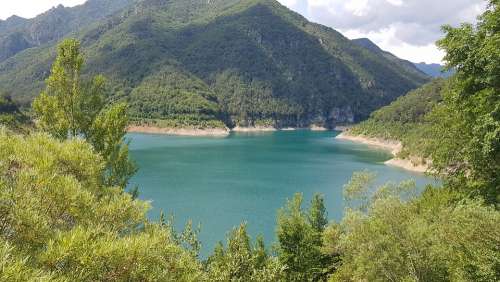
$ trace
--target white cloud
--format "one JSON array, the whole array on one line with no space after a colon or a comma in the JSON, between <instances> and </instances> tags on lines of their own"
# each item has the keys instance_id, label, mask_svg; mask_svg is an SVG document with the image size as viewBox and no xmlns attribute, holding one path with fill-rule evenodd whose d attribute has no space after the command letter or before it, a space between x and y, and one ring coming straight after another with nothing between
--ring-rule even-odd
<instances>
[{"instance_id":1,"label":"white cloud","mask_svg":"<svg viewBox=\"0 0 500 282\"><path fill-rule=\"evenodd\" d=\"M428 44L419 46L410 44L398 38L395 33L398 31L393 27L391 27L377 32L372 32L364 33L357 30L347 30L343 32L345 36L352 39L366 37L370 39L378 45L382 49L390 52L401 58L407 59L413 62L441 63L445 53L437 48L434 43L428 43Z\"/></svg>"},{"instance_id":2,"label":"white cloud","mask_svg":"<svg viewBox=\"0 0 500 282\"><path fill-rule=\"evenodd\" d=\"M417 62L424 61L428 63L441 63L443 54L433 43L442 37L441 26L445 24L457 25L463 22L473 22L476 18L486 7L486 1L480 0L340 0L278 0L283 4L302 14L312 21L327 25L340 31L350 38L367 37L384 49L402 58Z\"/></svg>"},{"instance_id":3,"label":"white cloud","mask_svg":"<svg viewBox=\"0 0 500 282\"><path fill-rule=\"evenodd\" d=\"M60 4L67 6L73 6L81 4L87 0L0 0L0 19L5 19L13 15L20 16L26 18L31 18L47 10Z\"/></svg>"}]
</instances>

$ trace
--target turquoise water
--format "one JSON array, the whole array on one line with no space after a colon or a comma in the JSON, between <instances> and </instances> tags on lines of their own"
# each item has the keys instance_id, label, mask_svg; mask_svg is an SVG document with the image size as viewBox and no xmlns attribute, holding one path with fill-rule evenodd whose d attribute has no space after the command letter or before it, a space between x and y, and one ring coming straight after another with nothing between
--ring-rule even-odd
<instances>
[{"instance_id":1,"label":"turquoise water","mask_svg":"<svg viewBox=\"0 0 500 282\"><path fill-rule=\"evenodd\" d=\"M141 199L152 201L153 208L149 215L153 219L157 219L161 210L168 214L174 214L176 224L180 229L190 218L196 226L200 222L202 230L200 236L203 246L202 254L206 255L212 250L216 242L223 240L228 231L242 222L247 222L250 234L254 237L258 234L262 234L268 243L274 242L274 235L277 210L296 192L302 192L307 202L315 192L324 194L330 220L340 220L343 210L342 187L350 178L353 172L367 169L378 173L380 182L414 179L420 187L435 181L431 178L386 166L382 163L391 157L388 153L375 150L363 145L333 139L337 132L284 131L268 133L237 133L225 138L186 137L140 134L130 134L131 146L131 154L141 169L131 183L139 185Z\"/></svg>"}]
</instances>

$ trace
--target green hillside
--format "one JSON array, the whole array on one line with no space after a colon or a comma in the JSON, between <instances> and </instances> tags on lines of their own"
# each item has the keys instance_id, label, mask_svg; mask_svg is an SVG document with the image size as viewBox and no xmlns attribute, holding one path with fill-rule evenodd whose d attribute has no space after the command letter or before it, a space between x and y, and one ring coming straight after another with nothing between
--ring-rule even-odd
<instances>
[{"instance_id":1,"label":"green hillside","mask_svg":"<svg viewBox=\"0 0 500 282\"><path fill-rule=\"evenodd\" d=\"M0 20L0 62L9 58L26 49L46 44L51 42L58 41L70 33L78 30L83 26L87 26L116 12L124 8L128 5L134 2L134 0L115 0L111 1L105 0L89 0L85 4L70 8L60 5L49 10L32 19L27 19L16 16L13 16L4 21Z\"/></svg>"},{"instance_id":2,"label":"green hillside","mask_svg":"<svg viewBox=\"0 0 500 282\"><path fill-rule=\"evenodd\" d=\"M430 154L429 142L434 138L430 131L434 122L430 116L431 113L442 100L442 92L447 82L445 79L438 78L420 88L412 91L386 106L372 113L370 118L357 125L350 130L350 133L357 135L401 141L404 147L402 157L410 155L426 158Z\"/></svg>"},{"instance_id":3,"label":"green hillside","mask_svg":"<svg viewBox=\"0 0 500 282\"><path fill-rule=\"evenodd\" d=\"M273 0L159 1L146 0L136 3L97 24L85 26L73 35L80 40L88 63L85 74L103 73L109 80L109 100L126 100L131 106L131 112L136 120L141 118L195 120L221 120L228 126L251 125L264 121L278 127L320 125L331 127L338 123L348 123L364 119L374 110L389 103L406 92L419 86L429 79L424 74L400 61L387 59L383 54L377 54L355 44L332 29L312 23ZM51 43L26 50L0 64L0 83L16 100L27 103L40 92L55 55L55 45ZM182 81L173 86L169 80L178 78Z\"/></svg>"}]
</instances>

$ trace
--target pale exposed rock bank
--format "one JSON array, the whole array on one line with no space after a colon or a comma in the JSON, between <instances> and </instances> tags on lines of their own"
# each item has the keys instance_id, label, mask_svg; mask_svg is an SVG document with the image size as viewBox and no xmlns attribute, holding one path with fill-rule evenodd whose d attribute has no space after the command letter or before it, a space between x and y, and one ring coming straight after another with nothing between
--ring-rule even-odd
<instances>
[{"instance_id":1,"label":"pale exposed rock bank","mask_svg":"<svg viewBox=\"0 0 500 282\"><path fill-rule=\"evenodd\" d=\"M309 129L312 131L328 131L328 129L324 127L316 125L311 125Z\"/></svg>"},{"instance_id":2,"label":"pale exposed rock bank","mask_svg":"<svg viewBox=\"0 0 500 282\"><path fill-rule=\"evenodd\" d=\"M428 172L429 169L428 165L420 164L421 165L416 165L412 162L411 161L406 159L395 158L385 162L386 165L400 168L411 171L420 173L424 173Z\"/></svg>"},{"instance_id":3,"label":"pale exposed rock bank","mask_svg":"<svg viewBox=\"0 0 500 282\"><path fill-rule=\"evenodd\" d=\"M261 126L245 127L237 126L231 130L234 132L273 132L278 130L274 127L265 126Z\"/></svg>"},{"instance_id":4,"label":"pale exposed rock bank","mask_svg":"<svg viewBox=\"0 0 500 282\"><path fill-rule=\"evenodd\" d=\"M301 129L306 130L308 129L312 131L326 131L329 129L322 127L314 125L308 128L295 128L291 127L279 129L271 126L253 126L249 127L237 126L233 129L225 128L206 128L202 129L198 128L166 128L154 126L144 125L132 125L128 127L127 132L132 133L138 133L161 134L169 135L192 136L228 136L232 132L264 132L287 131L293 131Z\"/></svg>"},{"instance_id":5,"label":"pale exposed rock bank","mask_svg":"<svg viewBox=\"0 0 500 282\"><path fill-rule=\"evenodd\" d=\"M190 128L163 128L151 126L129 126L127 131L130 133L139 133L162 134L170 135L191 136L207 136L222 137L230 135L230 130L226 128L208 128L204 129Z\"/></svg>"},{"instance_id":6,"label":"pale exposed rock bank","mask_svg":"<svg viewBox=\"0 0 500 282\"><path fill-rule=\"evenodd\" d=\"M388 151L389 151L395 156L402 150L402 146L401 142L368 137L363 136L351 135L346 132L343 132L337 136L336 139L352 141L352 142L361 143L369 146L374 147Z\"/></svg>"},{"instance_id":7,"label":"pale exposed rock bank","mask_svg":"<svg viewBox=\"0 0 500 282\"><path fill-rule=\"evenodd\" d=\"M306 130L317 131L328 131L328 129L327 128L315 125L311 125L310 127L301 127L297 128L293 127L278 128L270 126L259 126L245 127L237 126L230 131L237 132L265 132L286 131Z\"/></svg>"},{"instance_id":8,"label":"pale exposed rock bank","mask_svg":"<svg viewBox=\"0 0 500 282\"><path fill-rule=\"evenodd\" d=\"M394 158L385 162L386 165L401 168L406 170L420 173L424 173L429 170L429 166L425 164L416 164L409 159L403 159L396 157L401 151L403 147L400 141L388 140L363 136L352 135L347 132L343 132L335 138L341 140L346 140L363 144L376 148L388 151L394 156Z\"/></svg>"}]
</instances>

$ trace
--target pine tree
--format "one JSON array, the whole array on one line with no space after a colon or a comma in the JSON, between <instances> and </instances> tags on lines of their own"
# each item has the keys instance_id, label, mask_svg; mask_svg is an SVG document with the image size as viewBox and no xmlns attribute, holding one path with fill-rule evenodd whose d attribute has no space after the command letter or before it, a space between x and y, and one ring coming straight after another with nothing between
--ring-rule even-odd
<instances>
[{"instance_id":1,"label":"pine tree","mask_svg":"<svg viewBox=\"0 0 500 282\"><path fill-rule=\"evenodd\" d=\"M125 188L131 176L136 172L136 168L129 158L128 145L123 142L129 120L126 114L127 105L123 104L117 104L107 108L105 100L105 79L101 76L97 76L89 81L82 80L81 73L84 61L80 51L79 41L72 39L62 41L58 48L58 54L46 83L46 88L32 104L36 114L39 127L53 136L61 140L79 138L85 138L105 160L106 168L103 178L107 185Z\"/></svg>"}]
</instances>

